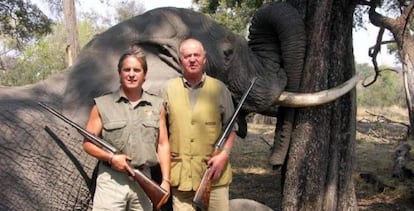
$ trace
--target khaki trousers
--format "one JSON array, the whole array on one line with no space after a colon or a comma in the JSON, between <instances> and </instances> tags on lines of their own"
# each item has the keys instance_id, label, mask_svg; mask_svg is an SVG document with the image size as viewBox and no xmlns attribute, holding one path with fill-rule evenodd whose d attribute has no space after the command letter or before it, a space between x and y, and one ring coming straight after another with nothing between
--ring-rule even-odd
<instances>
[{"instance_id":1,"label":"khaki trousers","mask_svg":"<svg viewBox=\"0 0 414 211\"><path fill-rule=\"evenodd\" d=\"M218 187L212 187L211 191L208 211L229 211L229 186L222 186ZM196 207L192 203L193 198L196 193L193 191L178 191L176 187L172 187L173 206L173 210L178 211L196 211Z\"/></svg>"},{"instance_id":2,"label":"khaki trousers","mask_svg":"<svg viewBox=\"0 0 414 211\"><path fill-rule=\"evenodd\" d=\"M96 189L93 201L93 211L126 211L124 210L133 211L152 211L152 203L146 195L138 183L130 179L127 174L120 172L114 170L108 166L100 163L99 170L96 185ZM142 172L149 175L150 173L148 168L148 172L144 171Z\"/></svg>"}]
</instances>

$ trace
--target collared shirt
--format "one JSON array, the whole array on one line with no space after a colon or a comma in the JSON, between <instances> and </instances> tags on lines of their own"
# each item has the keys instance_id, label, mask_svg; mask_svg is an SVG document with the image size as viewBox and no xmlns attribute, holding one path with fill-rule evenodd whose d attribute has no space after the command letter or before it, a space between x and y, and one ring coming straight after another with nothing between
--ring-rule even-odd
<instances>
[{"instance_id":1,"label":"collared shirt","mask_svg":"<svg viewBox=\"0 0 414 211\"><path fill-rule=\"evenodd\" d=\"M150 105L151 106L152 104L150 100L150 94L144 90L143 91L141 97L135 105L134 106L126 96L122 89L118 89L117 92L116 90L112 96L115 103L120 103L121 101L124 103L128 103L132 108L136 108L138 106Z\"/></svg>"},{"instance_id":2,"label":"collared shirt","mask_svg":"<svg viewBox=\"0 0 414 211\"><path fill-rule=\"evenodd\" d=\"M196 102L197 97L200 92L201 89L205 81L206 75L205 73L204 73L201 79L196 85L192 87L188 80L183 77L182 80L183 78L184 85L189 92L189 99L193 109ZM223 110L222 111L223 113Z\"/></svg>"},{"instance_id":3,"label":"collared shirt","mask_svg":"<svg viewBox=\"0 0 414 211\"><path fill-rule=\"evenodd\" d=\"M102 134L102 138L115 147L132 158L131 163L132 166L139 166L143 164L150 166L155 165L158 161L156 152L158 140L160 110L163 104L162 98L150 94L144 91L139 101L134 105L127 99L121 90L118 90L110 94L95 98L96 105L102 121L103 127Z\"/></svg>"}]
</instances>

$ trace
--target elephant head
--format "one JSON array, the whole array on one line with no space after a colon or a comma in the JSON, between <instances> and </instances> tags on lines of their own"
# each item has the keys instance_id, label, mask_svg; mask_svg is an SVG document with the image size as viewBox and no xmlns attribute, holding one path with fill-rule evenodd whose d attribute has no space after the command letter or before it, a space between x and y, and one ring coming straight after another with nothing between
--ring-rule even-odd
<instances>
[{"instance_id":1,"label":"elephant head","mask_svg":"<svg viewBox=\"0 0 414 211\"><path fill-rule=\"evenodd\" d=\"M293 92L298 88L303 67L306 44L304 25L295 9L285 3L272 3L259 10L253 18L248 42L242 37L234 34L202 14L190 10L170 7L152 10L123 22L94 37L83 49L74 65L64 72L36 84L17 88L1 88L0 93L0 175L0 185L4 188L0 193L0 209L15 210L83 210L90 202L89 187L93 185L90 176L97 161L84 153L81 146L82 138L77 132L49 114L37 105L38 100L55 107L81 126L85 123L94 98L117 88L119 84L116 68L117 62L123 51L132 45L140 45L146 52L149 69L144 88L152 93L158 93L166 80L180 75L177 48L182 40L189 37L196 38L202 42L207 53L206 73L223 81L228 87L237 101L248 86L251 78L255 75L258 79L243 109L247 112L256 112L276 116L279 104L286 106L297 106ZM330 98L321 100L316 103L325 103L338 97L329 93ZM300 104L300 106L315 105L311 104Z\"/></svg>"}]
</instances>

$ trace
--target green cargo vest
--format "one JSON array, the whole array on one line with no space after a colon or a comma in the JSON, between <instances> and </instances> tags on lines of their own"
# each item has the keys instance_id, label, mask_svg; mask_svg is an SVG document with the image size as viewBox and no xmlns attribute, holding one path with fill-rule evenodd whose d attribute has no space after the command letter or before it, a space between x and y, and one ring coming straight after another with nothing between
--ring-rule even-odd
<instances>
[{"instance_id":1,"label":"green cargo vest","mask_svg":"<svg viewBox=\"0 0 414 211\"><path fill-rule=\"evenodd\" d=\"M143 164L150 166L152 166L158 163L157 153L159 125L160 110L163 102L161 98L149 94L144 92L138 104L133 108L125 98L121 97L120 91L109 94L94 99L103 124L102 138L124 153L132 158L131 163L132 166L137 167Z\"/></svg>"},{"instance_id":2,"label":"green cargo vest","mask_svg":"<svg viewBox=\"0 0 414 211\"><path fill-rule=\"evenodd\" d=\"M212 154L216 142L222 131L222 124L219 104L220 94L222 87L221 83L215 79L207 76L199 94L194 108L192 110L189 98L188 91L184 86L182 78L177 78L170 81L166 88L169 113L168 119L169 123L170 141L171 152L173 156L178 156L178 159L172 159L171 168L171 183L172 187L178 186L178 190L185 191L197 190L207 166L206 162ZM230 164L227 162L221 177L212 183L213 186L229 185L231 182L232 174Z\"/></svg>"}]
</instances>

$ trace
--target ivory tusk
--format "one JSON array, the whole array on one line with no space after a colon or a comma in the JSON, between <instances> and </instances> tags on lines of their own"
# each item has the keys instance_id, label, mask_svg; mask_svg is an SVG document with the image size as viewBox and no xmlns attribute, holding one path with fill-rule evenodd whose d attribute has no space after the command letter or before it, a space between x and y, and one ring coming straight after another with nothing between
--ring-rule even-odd
<instances>
[{"instance_id":1,"label":"ivory tusk","mask_svg":"<svg viewBox=\"0 0 414 211\"><path fill-rule=\"evenodd\" d=\"M280 106L296 108L314 106L324 104L335 100L343 95L347 93L355 87L362 77L357 74L350 79L342 84L336 87L326 90L318 92L310 93L298 93L283 91L279 97L279 98L275 100L275 104Z\"/></svg>"}]
</instances>

